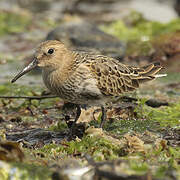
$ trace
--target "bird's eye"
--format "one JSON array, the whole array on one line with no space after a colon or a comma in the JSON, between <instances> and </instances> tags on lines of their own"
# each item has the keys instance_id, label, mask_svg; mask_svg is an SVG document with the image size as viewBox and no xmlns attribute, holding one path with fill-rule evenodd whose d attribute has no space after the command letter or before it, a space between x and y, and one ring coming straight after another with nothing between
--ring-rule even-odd
<instances>
[{"instance_id":1,"label":"bird's eye","mask_svg":"<svg viewBox=\"0 0 180 180\"><path fill-rule=\"evenodd\" d=\"M48 54L53 54L54 50L55 49L49 49L48 52Z\"/></svg>"}]
</instances>

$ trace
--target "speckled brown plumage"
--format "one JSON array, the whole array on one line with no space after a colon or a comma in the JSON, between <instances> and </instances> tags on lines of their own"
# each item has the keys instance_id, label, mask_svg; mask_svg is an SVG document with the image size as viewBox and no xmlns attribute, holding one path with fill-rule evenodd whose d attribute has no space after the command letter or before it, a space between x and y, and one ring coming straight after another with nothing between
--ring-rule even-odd
<instances>
[{"instance_id":1,"label":"speckled brown plumage","mask_svg":"<svg viewBox=\"0 0 180 180\"><path fill-rule=\"evenodd\" d=\"M98 81L98 86L102 93L106 95L117 96L121 96L123 93L127 92L132 91L138 88L140 84L151 80L155 78L154 74L155 75L162 68L159 63L158 65L157 63L151 64L145 67L139 68L134 67L126 66L116 61L116 60L105 57L100 57L103 58L95 62L89 64L89 66Z\"/></svg>"},{"instance_id":2,"label":"speckled brown plumage","mask_svg":"<svg viewBox=\"0 0 180 180\"><path fill-rule=\"evenodd\" d=\"M140 84L154 79L159 76L164 76L162 75L156 75L162 68L159 63L153 63L143 67L132 67L121 63L117 60L106 56L83 52L77 52L71 51L64 46L61 42L52 40L44 42L37 48L34 61L29 65L15 77L12 81L13 82L26 73L35 67L38 66L42 68L42 72L43 80L48 89L63 99L70 102L77 104L82 104L97 105L104 106L104 104L111 100L111 97L116 96L120 96L126 92L132 91L138 88Z\"/></svg>"},{"instance_id":3,"label":"speckled brown plumage","mask_svg":"<svg viewBox=\"0 0 180 180\"><path fill-rule=\"evenodd\" d=\"M162 68L158 62L150 64L146 66L140 68L138 67L133 67L120 63L119 61L109 57L101 55L94 55L94 54L74 52L75 61L79 66L79 64L83 64L88 67L89 71L92 75L97 81L97 86L100 90L103 95L108 96L120 96L124 93L127 92L132 91L138 88L140 84L155 79L156 75Z\"/></svg>"}]
</instances>

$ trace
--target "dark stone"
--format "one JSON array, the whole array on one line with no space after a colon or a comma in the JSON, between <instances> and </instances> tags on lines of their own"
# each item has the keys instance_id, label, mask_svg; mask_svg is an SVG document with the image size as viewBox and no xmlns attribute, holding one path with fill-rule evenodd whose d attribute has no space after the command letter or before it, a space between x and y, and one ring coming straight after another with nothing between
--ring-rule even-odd
<instances>
[{"instance_id":1,"label":"dark stone","mask_svg":"<svg viewBox=\"0 0 180 180\"><path fill-rule=\"evenodd\" d=\"M169 105L168 102L166 102L154 99L150 99L146 101L146 105L156 108L162 106L168 106Z\"/></svg>"},{"instance_id":2,"label":"dark stone","mask_svg":"<svg viewBox=\"0 0 180 180\"><path fill-rule=\"evenodd\" d=\"M132 1L130 0L82 0L72 0L67 2L69 3L64 6L66 7L64 10L65 13L79 16L83 18L85 20L98 23L107 23L112 22L121 18L122 18L122 10L125 5Z\"/></svg>"},{"instance_id":3,"label":"dark stone","mask_svg":"<svg viewBox=\"0 0 180 180\"><path fill-rule=\"evenodd\" d=\"M1 115L0 117L0 123L4 122L5 121L3 117Z\"/></svg>"},{"instance_id":4,"label":"dark stone","mask_svg":"<svg viewBox=\"0 0 180 180\"><path fill-rule=\"evenodd\" d=\"M89 23L83 22L79 22L81 23L65 23L56 28L48 34L46 40L59 40L65 44L68 47L74 50L91 52L92 50L94 53L98 53L120 59L124 55L125 49L125 44L113 36L106 33L97 28L95 25Z\"/></svg>"},{"instance_id":5,"label":"dark stone","mask_svg":"<svg viewBox=\"0 0 180 180\"><path fill-rule=\"evenodd\" d=\"M25 146L27 142L29 147L37 146L37 144L41 144L40 143L44 145L44 144L48 144L54 141L55 142L60 142L66 135L66 133L64 132L55 132L42 129L38 128L39 129L29 129L16 133L7 133L6 136L7 140L12 141L22 142Z\"/></svg>"},{"instance_id":6,"label":"dark stone","mask_svg":"<svg viewBox=\"0 0 180 180\"><path fill-rule=\"evenodd\" d=\"M174 5L174 7L178 15L180 16L180 0L175 0L176 2Z\"/></svg>"}]
</instances>

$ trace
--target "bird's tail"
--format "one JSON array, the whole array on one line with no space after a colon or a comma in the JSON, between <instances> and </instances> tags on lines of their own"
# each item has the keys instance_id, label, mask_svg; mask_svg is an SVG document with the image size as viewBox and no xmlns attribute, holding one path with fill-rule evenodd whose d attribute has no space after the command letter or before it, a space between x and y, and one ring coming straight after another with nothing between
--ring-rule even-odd
<instances>
[{"instance_id":1,"label":"bird's tail","mask_svg":"<svg viewBox=\"0 0 180 180\"><path fill-rule=\"evenodd\" d=\"M154 79L159 77L163 77L168 75L166 74L156 74L162 69L164 68L160 65L160 63L158 62L154 62L156 63L152 63L150 64L139 68L135 68L135 70L137 73L137 75L135 79L137 79L140 84Z\"/></svg>"}]
</instances>

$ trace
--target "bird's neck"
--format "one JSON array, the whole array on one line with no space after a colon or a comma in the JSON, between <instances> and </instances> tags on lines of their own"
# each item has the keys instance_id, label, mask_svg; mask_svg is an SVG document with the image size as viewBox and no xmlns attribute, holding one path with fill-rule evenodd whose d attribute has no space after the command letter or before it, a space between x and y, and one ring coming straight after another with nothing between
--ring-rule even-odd
<instances>
[{"instance_id":1,"label":"bird's neck","mask_svg":"<svg viewBox=\"0 0 180 180\"><path fill-rule=\"evenodd\" d=\"M74 69L75 62L73 61L74 59L73 55L70 50L69 53L65 53L65 54L61 56L61 63L57 62L57 64L52 67L49 67L43 68L43 76L47 77L45 78L51 78L49 79L55 83L59 84L65 82L71 75L74 71L75 67Z\"/></svg>"}]
</instances>

